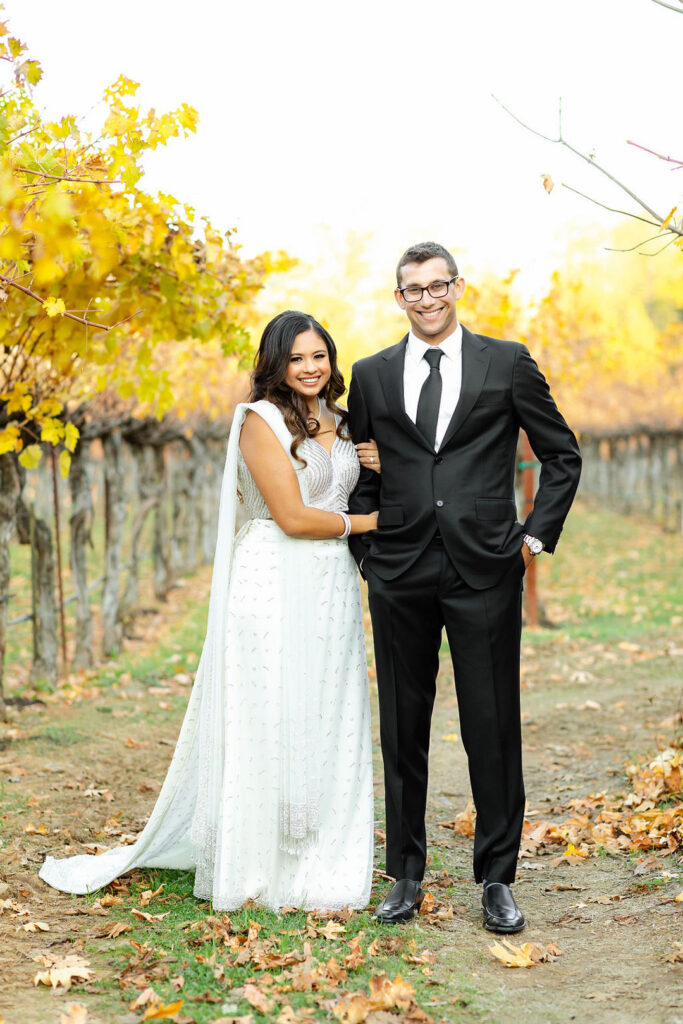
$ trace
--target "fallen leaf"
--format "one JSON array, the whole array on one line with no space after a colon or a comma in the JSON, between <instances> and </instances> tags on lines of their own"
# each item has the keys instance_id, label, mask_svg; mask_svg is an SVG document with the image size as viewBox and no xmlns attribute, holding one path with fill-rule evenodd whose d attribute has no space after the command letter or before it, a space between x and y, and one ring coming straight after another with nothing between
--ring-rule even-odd
<instances>
[{"instance_id":1,"label":"fallen leaf","mask_svg":"<svg viewBox=\"0 0 683 1024\"><path fill-rule=\"evenodd\" d=\"M88 1012L87 1007L82 1004L73 1003L67 1005L64 1012L60 1015L60 1024L87 1024Z\"/></svg>"},{"instance_id":2,"label":"fallen leaf","mask_svg":"<svg viewBox=\"0 0 683 1024\"><path fill-rule=\"evenodd\" d=\"M50 925L44 922L38 921L34 922L28 922L22 926L23 930L28 932L43 931L50 931Z\"/></svg>"},{"instance_id":3,"label":"fallen leaf","mask_svg":"<svg viewBox=\"0 0 683 1024\"><path fill-rule=\"evenodd\" d=\"M147 987L137 996L135 1000L130 1003L130 1009L133 1010L139 1009L151 1002L159 1002L159 997L153 988Z\"/></svg>"},{"instance_id":4,"label":"fallen leaf","mask_svg":"<svg viewBox=\"0 0 683 1024\"><path fill-rule=\"evenodd\" d=\"M139 919L150 922L163 920L170 912L165 912L154 914L144 911L139 910L136 908L131 908L131 914Z\"/></svg>"},{"instance_id":5,"label":"fallen leaf","mask_svg":"<svg viewBox=\"0 0 683 1024\"><path fill-rule=\"evenodd\" d=\"M116 905L123 905L123 900L121 896L108 893L99 900L101 906L106 907L110 907Z\"/></svg>"},{"instance_id":6,"label":"fallen leaf","mask_svg":"<svg viewBox=\"0 0 683 1024\"><path fill-rule=\"evenodd\" d=\"M680 893L675 897L674 898L674 902L679 903L683 903L683 891Z\"/></svg>"},{"instance_id":7,"label":"fallen leaf","mask_svg":"<svg viewBox=\"0 0 683 1024\"><path fill-rule=\"evenodd\" d=\"M165 1005L161 1004L157 1005L151 1005L147 1010L143 1016L143 1021L152 1020L172 1019L176 1017L182 1008L184 1000Z\"/></svg>"},{"instance_id":8,"label":"fallen leaf","mask_svg":"<svg viewBox=\"0 0 683 1024\"><path fill-rule=\"evenodd\" d=\"M96 933L96 938L116 938L120 935L128 931L132 930L131 925L123 922L113 922Z\"/></svg>"},{"instance_id":9,"label":"fallen leaf","mask_svg":"<svg viewBox=\"0 0 683 1024\"><path fill-rule=\"evenodd\" d=\"M442 741L455 743L458 742L458 735L454 733L450 733L442 736Z\"/></svg>"},{"instance_id":10,"label":"fallen leaf","mask_svg":"<svg viewBox=\"0 0 683 1024\"><path fill-rule=\"evenodd\" d=\"M501 962L504 966L512 968L532 967L540 963L547 962L561 955L561 950L552 942L545 948L533 943L526 943L520 946L516 946L508 940L504 939L501 943L494 943L489 949L493 956Z\"/></svg>"},{"instance_id":11,"label":"fallen leaf","mask_svg":"<svg viewBox=\"0 0 683 1024\"><path fill-rule=\"evenodd\" d=\"M41 954L33 958L45 966L47 970L37 973L33 980L34 985L44 984L53 988L60 988L69 989L73 981L88 981L95 975L88 962L76 954L70 954L66 956L58 956L51 954Z\"/></svg>"},{"instance_id":12,"label":"fallen leaf","mask_svg":"<svg viewBox=\"0 0 683 1024\"><path fill-rule=\"evenodd\" d=\"M261 1013L265 1015L269 1014L273 1008L274 1003L255 985L251 983L247 983L244 987L244 998L256 1009Z\"/></svg>"},{"instance_id":13,"label":"fallen leaf","mask_svg":"<svg viewBox=\"0 0 683 1024\"><path fill-rule=\"evenodd\" d=\"M549 174L542 174L542 183L545 190L549 195L551 193L554 187L554 182L552 178Z\"/></svg>"},{"instance_id":14,"label":"fallen leaf","mask_svg":"<svg viewBox=\"0 0 683 1024\"><path fill-rule=\"evenodd\" d=\"M425 915L432 912L436 903L436 900L434 896L431 892L427 891L424 895L422 902L419 909L419 915Z\"/></svg>"},{"instance_id":15,"label":"fallen leaf","mask_svg":"<svg viewBox=\"0 0 683 1024\"><path fill-rule=\"evenodd\" d=\"M665 962L674 963L683 963L683 943L677 942L674 947L669 953L665 954L663 958Z\"/></svg>"}]
</instances>

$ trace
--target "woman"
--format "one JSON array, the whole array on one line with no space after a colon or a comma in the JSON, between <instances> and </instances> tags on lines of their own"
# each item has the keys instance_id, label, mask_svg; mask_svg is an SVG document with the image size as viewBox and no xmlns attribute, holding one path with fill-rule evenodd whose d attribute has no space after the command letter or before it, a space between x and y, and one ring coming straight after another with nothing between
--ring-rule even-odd
<instances>
[{"instance_id":1,"label":"woman","mask_svg":"<svg viewBox=\"0 0 683 1024\"><path fill-rule=\"evenodd\" d=\"M359 475L359 463L379 470L375 444L360 444L358 456L345 430L346 412L335 404L345 390L331 336L311 316L289 310L275 317L264 330L257 356L249 402L236 407L224 471L206 640L176 751L150 820L135 844L94 857L47 858L39 875L53 887L75 893L94 891L135 866L195 869L195 896L212 899L214 909L233 910L249 899L274 909L290 906L323 909L366 906L371 884L373 819L371 746L366 663L357 572L344 538L376 528L378 515L347 516L348 497ZM248 520L233 541L237 490Z\"/></svg>"}]
</instances>

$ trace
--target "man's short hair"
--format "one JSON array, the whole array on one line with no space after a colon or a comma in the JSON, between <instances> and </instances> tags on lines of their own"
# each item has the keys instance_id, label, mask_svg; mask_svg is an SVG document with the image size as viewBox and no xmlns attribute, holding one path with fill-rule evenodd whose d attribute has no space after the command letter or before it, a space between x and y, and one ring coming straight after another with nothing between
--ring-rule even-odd
<instances>
[{"instance_id":1,"label":"man's short hair","mask_svg":"<svg viewBox=\"0 0 683 1024\"><path fill-rule=\"evenodd\" d=\"M399 261L396 270L397 285L401 287L401 271L404 265L411 263L422 263L434 258L443 258L446 262L451 276L458 276L458 270L454 257L444 246L432 241L427 241L411 246L404 252Z\"/></svg>"}]
</instances>

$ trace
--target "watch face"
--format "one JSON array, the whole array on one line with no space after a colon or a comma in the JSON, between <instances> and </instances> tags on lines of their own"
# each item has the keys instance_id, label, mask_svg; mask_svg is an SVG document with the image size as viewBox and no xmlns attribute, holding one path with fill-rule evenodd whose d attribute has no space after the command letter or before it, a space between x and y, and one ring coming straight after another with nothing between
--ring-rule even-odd
<instances>
[{"instance_id":1,"label":"watch face","mask_svg":"<svg viewBox=\"0 0 683 1024\"><path fill-rule=\"evenodd\" d=\"M541 552L543 547L542 542L536 539L531 542L530 548L531 552L535 555Z\"/></svg>"}]
</instances>

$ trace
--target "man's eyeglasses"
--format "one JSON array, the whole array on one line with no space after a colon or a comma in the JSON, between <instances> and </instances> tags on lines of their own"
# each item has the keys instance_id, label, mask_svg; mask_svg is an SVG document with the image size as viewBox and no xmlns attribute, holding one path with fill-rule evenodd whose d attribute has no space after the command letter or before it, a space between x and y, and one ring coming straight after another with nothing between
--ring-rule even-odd
<instances>
[{"instance_id":1,"label":"man's eyeglasses","mask_svg":"<svg viewBox=\"0 0 683 1024\"><path fill-rule=\"evenodd\" d=\"M416 285L411 285L404 288L398 288L397 290L402 296L405 301L411 303L421 300L424 292L427 291L432 298L444 297L448 292L450 284L457 280L460 275L456 275L447 281L437 281L432 283L424 288Z\"/></svg>"}]
</instances>

